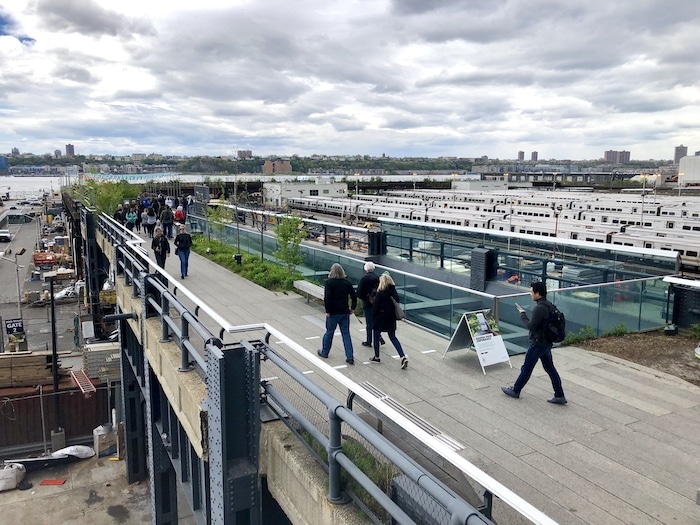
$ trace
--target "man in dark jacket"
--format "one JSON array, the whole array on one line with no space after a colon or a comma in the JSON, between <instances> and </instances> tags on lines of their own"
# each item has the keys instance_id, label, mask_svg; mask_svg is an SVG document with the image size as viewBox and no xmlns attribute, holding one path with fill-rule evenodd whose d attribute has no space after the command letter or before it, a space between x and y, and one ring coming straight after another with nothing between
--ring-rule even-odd
<instances>
[{"instance_id":1,"label":"man in dark jacket","mask_svg":"<svg viewBox=\"0 0 700 525\"><path fill-rule=\"evenodd\" d=\"M162 230L159 226L155 230L155 235L152 241L151 247L154 251L157 263L161 268L165 268L165 262L170 252L170 246L168 241L166 237L162 235Z\"/></svg>"},{"instance_id":2,"label":"man in dark jacket","mask_svg":"<svg viewBox=\"0 0 700 525\"><path fill-rule=\"evenodd\" d=\"M324 289L324 303L326 314L326 332L323 337L323 348L316 353L323 358L327 358L332 345L333 335L336 327L340 327L346 358L346 363L354 365L353 346L349 330L350 316L355 310L357 303L357 296L353 286L347 279L341 264L335 263L331 267ZM347 305L351 300L351 307Z\"/></svg>"},{"instance_id":3,"label":"man in dark jacket","mask_svg":"<svg viewBox=\"0 0 700 525\"><path fill-rule=\"evenodd\" d=\"M374 324L373 313L373 292L375 295L379 284L379 277L375 272L375 266L373 262L367 261L364 266L365 273L358 283L357 295L362 301L363 310L366 322L366 339L361 345L371 347L373 343L373 334L372 332Z\"/></svg>"},{"instance_id":4,"label":"man in dark jacket","mask_svg":"<svg viewBox=\"0 0 700 525\"><path fill-rule=\"evenodd\" d=\"M522 307L517 306L521 319L529 332L529 345L520 374L513 386L502 387L502 391L510 397L519 398L520 393L530 378L537 361L541 360L543 367L549 376L554 390L554 397L547 401L551 403L562 405L567 403L563 390L560 377L553 363L552 344L546 337L545 332L548 328L551 303L546 300L547 291L544 283L536 282L531 285L530 295L536 304L532 312L532 319L528 319L526 312Z\"/></svg>"},{"instance_id":5,"label":"man in dark jacket","mask_svg":"<svg viewBox=\"0 0 700 525\"><path fill-rule=\"evenodd\" d=\"M118 222L122 225L124 225L126 221L125 217L125 213L123 209L123 205L119 204L113 215L113 219Z\"/></svg>"}]
</instances>

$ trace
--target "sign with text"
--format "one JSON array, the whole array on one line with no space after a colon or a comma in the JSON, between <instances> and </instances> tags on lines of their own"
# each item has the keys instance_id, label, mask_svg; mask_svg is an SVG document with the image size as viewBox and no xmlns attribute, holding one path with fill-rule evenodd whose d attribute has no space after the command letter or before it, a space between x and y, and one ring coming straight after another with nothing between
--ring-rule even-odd
<instances>
[{"instance_id":1,"label":"sign with text","mask_svg":"<svg viewBox=\"0 0 700 525\"><path fill-rule=\"evenodd\" d=\"M5 319L5 326L7 334L11 334L24 333L23 322L23 318L17 319Z\"/></svg>"},{"instance_id":2,"label":"sign with text","mask_svg":"<svg viewBox=\"0 0 700 525\"><path fill-rule=\"evenodd\" d=\"M490 310L484 310L464 313L461 318L445 352L461 348L472 348L476 351L483 373L486 374L485 367L506 361L512 367L503 339L499 331L497 323Z\"/></svg>"}]
</instances>

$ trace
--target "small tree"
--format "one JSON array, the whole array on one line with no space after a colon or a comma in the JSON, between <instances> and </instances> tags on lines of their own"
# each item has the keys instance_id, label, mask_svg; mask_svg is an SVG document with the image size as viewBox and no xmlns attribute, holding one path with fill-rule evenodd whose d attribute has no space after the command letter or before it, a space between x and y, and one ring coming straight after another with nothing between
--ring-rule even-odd
<instances>
[{"instance_id":1,"label":"small tree","mask_svg":"<svg viewBox=\"0 0 700 525\"><path fill-rule=\"evenodd\" d=\"M278 224L275 230L276 240L279 248L273 255L283 264L285 264L290 272L295 271L297 265L301 264L303 258L301 254L300 245L302 241L306 238L307 232L303 225L301 218L294 216L285 216Z\"/></svg>"},{"instance_id":2,"label":"small tree","mask_svg":"<svg viewBox=\"0 0 700 525\"><path fill-rule=\"evenodd\" d=\"M207 206L205 213L207 221L207 236L210 241L212 228L221 236L224 226L224 222L229 222L231 218L231 214L229 209L222 206Z\"/></svg>"}]
</instances>

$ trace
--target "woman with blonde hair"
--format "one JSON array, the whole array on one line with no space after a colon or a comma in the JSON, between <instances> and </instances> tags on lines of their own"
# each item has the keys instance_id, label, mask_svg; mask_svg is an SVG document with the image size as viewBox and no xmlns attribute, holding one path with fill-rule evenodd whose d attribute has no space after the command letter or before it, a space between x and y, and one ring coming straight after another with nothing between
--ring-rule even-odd
<instances>
[{"instance_id":1,"label":"woman with blonde hair","mask_svg":"<svg viewBox=\"0 0 700 525\"><path fill-rule=\"evenodd\" d=\"M374 324L373 337L374 355L369 361L380 363L379 353L381 332L387 332L388 336L398 353L401 359L401 369L406 369L408 365L408 360L399 341L396 337L396 313L394 302L399 303L399 297L393 280L389 274L386 272L380 276L378 289L373 306Z\"/></svg>"}]
</instances>

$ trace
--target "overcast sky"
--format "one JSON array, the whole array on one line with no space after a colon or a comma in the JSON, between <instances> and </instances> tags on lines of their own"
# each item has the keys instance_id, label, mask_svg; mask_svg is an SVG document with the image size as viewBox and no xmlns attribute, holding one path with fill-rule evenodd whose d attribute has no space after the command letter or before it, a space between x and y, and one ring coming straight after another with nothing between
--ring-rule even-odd
<instances>
[{"instance_id":1,"label":"overcast sky","mask_svg":"<svg viewBox=\"0 0 700 525\"><path fill-rule=\"evenodd\" d=\"M399 156L516 158L518 150L539 152L540 159L598 159L609 149L630 151L632 159L672 159L675 145L685 144L691 154L700 149L700 0L196 0L0 0L0 154L17 147L21 152L46 153L73 143L77 154L162 153L176 155L229 155L246 148L258 155L357 154Z\"/></svg>"}]
</instances>

